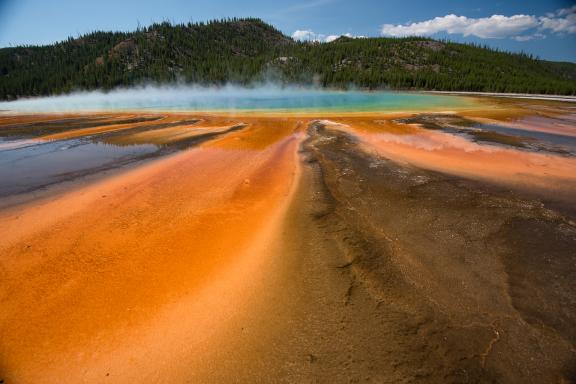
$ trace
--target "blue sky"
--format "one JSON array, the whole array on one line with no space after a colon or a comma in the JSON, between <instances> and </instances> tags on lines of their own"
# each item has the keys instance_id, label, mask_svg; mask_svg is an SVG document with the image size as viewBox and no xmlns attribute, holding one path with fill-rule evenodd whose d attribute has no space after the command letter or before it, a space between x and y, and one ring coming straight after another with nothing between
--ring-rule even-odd
<instances>
[{"instance_id":1,"label":"blue sky","mask_svg":"<svg viewBox=\"0 0 576 384\"><path fill-rule=\"evenodd\" d=\"M96 30L133 30L138 24L147 25L155 21L189 22L226 17L259 17L272 24L288 35L304 39L330 40L334 36L345 34L356 36L400 36L416 34L450 38L455 41L475 42L514 51L522 50L545 59L576 62L576 0L513 0L503 1L473 0L463 1L447 0L421 1L399 0L302 0L294 1L246 0L242 1L226 0L195 1L175 0L152 1L138 0L103 0L93 1L71 0L0 0L0 47L23 44L46 44Z\"/></svg>"}]
</instances>

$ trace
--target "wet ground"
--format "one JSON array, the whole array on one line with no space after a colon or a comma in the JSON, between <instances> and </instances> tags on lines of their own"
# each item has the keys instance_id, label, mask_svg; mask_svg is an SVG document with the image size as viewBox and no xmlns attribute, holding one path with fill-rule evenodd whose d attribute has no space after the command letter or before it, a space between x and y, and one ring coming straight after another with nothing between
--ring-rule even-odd
<instances>
[{"instance_id":1,"label":"wet ground","mask_svg":"<svg viewBox=\"0 0 576 384\"><path fill-rule=\"evenodd\" d=\"M537 151L569 155L575 156L576 152L576 136L559 133L552 133L515 128L497 124L487 124L481 123L455 115L447 114L421 114L410 118L396 120L396 122L406 124L416 124L430 130L438 130L455 135L459 135L477 143L524 149L530 151ZM547 124L555 124L548 120Z\"/></svg>"},{"instance_id":2,"label":"wet ground","mask_svg":"<svg viewBox=\"0 0 576 384\"><path fill-rule=\"evenodd\" d=\"M42 121L26 121L22 123L10 123L0 126L0 177L3 181L0 185L0 198L43 190L52 185L81 178L180 151L228 132L243 128L242 124L219 127L206 126L197 119L167 117L162 115L133 117L96 117L87 115L71 118Z\"/></svg>"},{"instance_id":3,"label":"wet ground","mask_svg":"<svg viewBox=\"0 0 576 384\"><path fill-rule=\"evenodd\" d=\"M575 114L571 103L504 100L486 102L486 106L454 111L376 113L276 114L128 113L0 116L0 346L0 378L4 383L197 382L567 383L576 381L576 201Z\"/></svg>"}]
</instances>

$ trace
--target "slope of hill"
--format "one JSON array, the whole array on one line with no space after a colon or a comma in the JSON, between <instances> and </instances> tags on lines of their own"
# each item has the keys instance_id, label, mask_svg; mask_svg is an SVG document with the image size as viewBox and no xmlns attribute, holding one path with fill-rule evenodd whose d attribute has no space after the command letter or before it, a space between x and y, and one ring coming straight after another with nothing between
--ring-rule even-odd
<instances>
[{"instance_id":1,"label":"slope of hill","mask_svg":"<svg viewBox=\"0 0 576 384\"><path fill-rule=\"evenodd\" d=\"M342 37L330 43L296 42L273 27L258 19L249 18L176 25L161 23L129 33L109 32L97 32L48 46L30 46L0 49L0 99L12 99L25 96L37 96L100 88L106 89L148 82L172 82L177 81L204 84L221 84L229 82L244 84L272 79L283 83L300 84L314 83L321 86L342 88L352 86L373 89L411 89L564 94L576 94L576 64L550 62L536 59L524 54L514 54L492 50L488 48L422 38L381 38L353 39Z\"/></svg>"}]
</instances>

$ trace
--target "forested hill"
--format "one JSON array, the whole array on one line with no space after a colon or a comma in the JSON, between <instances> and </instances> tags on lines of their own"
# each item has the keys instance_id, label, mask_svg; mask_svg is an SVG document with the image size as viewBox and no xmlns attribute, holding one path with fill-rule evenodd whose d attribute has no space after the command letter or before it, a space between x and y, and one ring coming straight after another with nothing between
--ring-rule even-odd
<instances>
[{"instance_id":1,"label":"forested hill","mask_svg":"<svg viewBox=\"0 0 576 384\"><path fill-rule=\"evenodd\" d=\"M129 33L97 32L48 46L30 46L0 49L0 99L56 94L77 90L101 88L105 89L149 82L187 82L199 84L222 84L228 82L242 84L271 80L293 84L315 84L328 87L357 87L375 89L411 89L562 94L576 94L576 64L550 62L533 58L527 55L506 53L475 46L421 38L377 38L355 39L342 37L330 43L296 42L271 26L258 19L231 19L204 23L172 25L168 23L155 24Z\"/></svg>"}]
</instances>

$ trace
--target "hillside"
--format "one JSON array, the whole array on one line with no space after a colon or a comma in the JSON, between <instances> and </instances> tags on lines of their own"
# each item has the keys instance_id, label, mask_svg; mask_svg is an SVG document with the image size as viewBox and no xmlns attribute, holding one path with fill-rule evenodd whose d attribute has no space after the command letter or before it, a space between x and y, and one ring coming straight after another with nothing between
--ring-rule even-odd
<instances>
[{"instance_id":1,"label":"hillside","mask_svg":"<svg viewBox=\"0 0 576 384\"><path fill-rule=\"evenodd\" d=\"M231 19L204 23L172 25L168 23L155 24L129 33L97 32L48 46L30 46L0 49L0 100L12 99L24 96L37 96L100 88L106 89L148 82L184 82L204 84L221 84L229 82L241 84L270 80L298 84L315 84L327 87L345 87L354 86L372 89L412 89L560 94L576 94L576 64L551 62L535 59L526 55L501 52L481 47L422 38L381 38L353 39L342 37L330 43L296 42L273 27L257 19Z\"/></svg>"}]
</instances>

